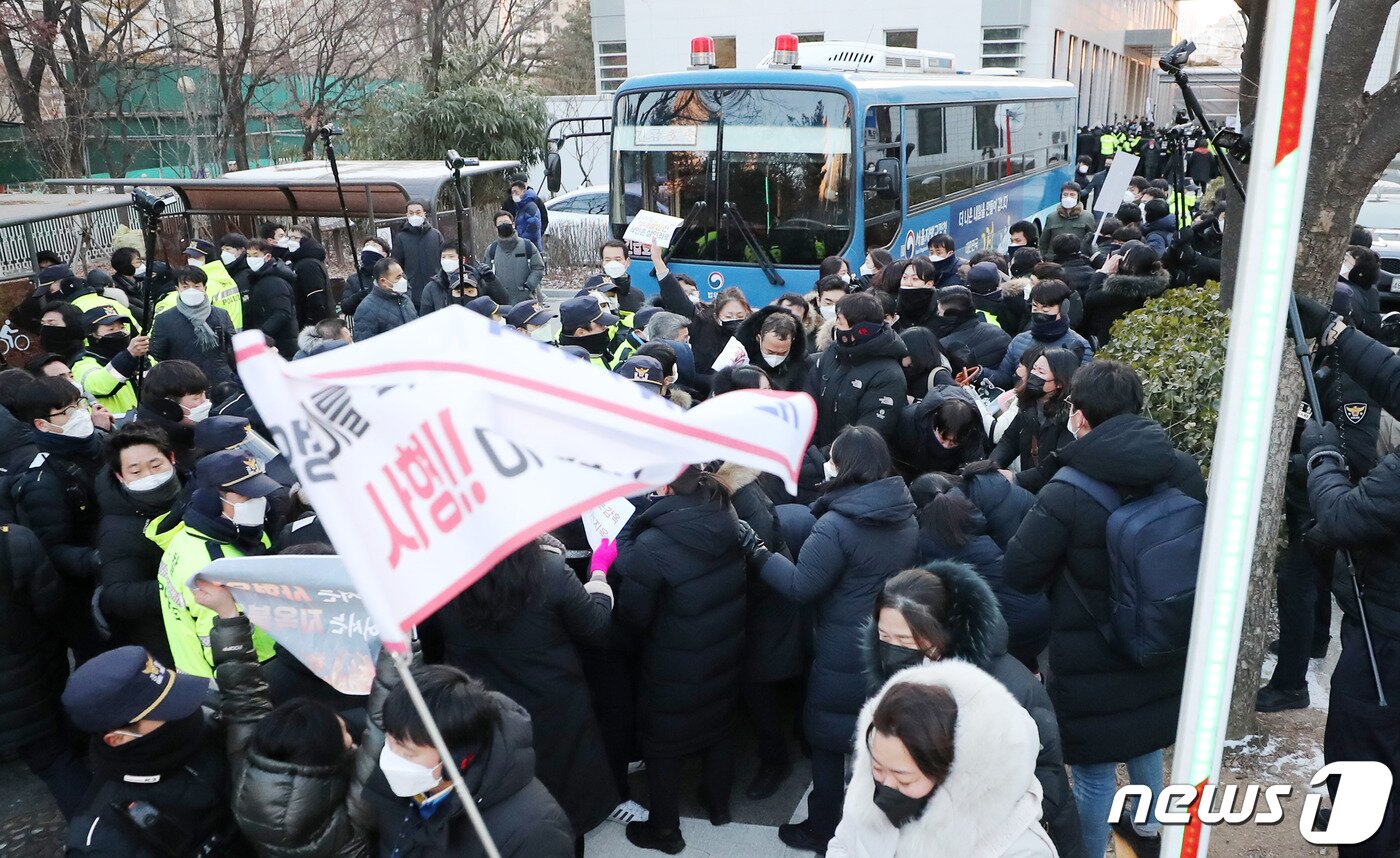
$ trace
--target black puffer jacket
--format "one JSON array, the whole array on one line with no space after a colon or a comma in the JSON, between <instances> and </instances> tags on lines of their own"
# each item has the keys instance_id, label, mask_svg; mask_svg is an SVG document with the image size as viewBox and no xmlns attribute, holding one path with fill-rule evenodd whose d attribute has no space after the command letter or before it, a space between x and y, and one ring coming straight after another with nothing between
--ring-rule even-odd
<instances>
[{"instance_id":1,"label":"black puffer jacket","mask_svg":"<svg viewBox=\"0 0 1400 858\"><path fill-rule=\"evenodd\" d=\"M796 564L775 553L762 567L763 579L795 604L815 604L813 652L804 713L804 726L810 744L837 753L849 752L859 710L866 697L860 646L862 624L870 616L875 599L887 579L915 563L918 531L913 500L900 477L891 477L869 484L846 487L823 496L812 508L818 520L802 547Z\"/></svg>"},{"instance_id":2,"label":"black puffer jacket","mask_svg":"<svg viewBox=\"0 0 1400 858\"><path fill-rule=\"evenodd\" d=\"M366 836L351 823L347 802L353 768L350 754L337 765L300 765L267 758L250 747L258 722L274 708L267 684L262 677L252 638L252 625L244 615L228 619L216 619L210 636L232 776L231 806L239 827L262 856L273 858L360 858L371 854ZM387 657L381 661L381 668L395 670Z\"/></svg>"},{"instance_id":3,"label":"black puffer jacket","mask_svg":"<svg viewBox=\"0 0 1400 858\"><path fill-rule=\"evenodd\" d=\"M692 302L673 274L669 273L659 283L659 296L662 307L668 311L682 315L689 319L690 341L695 358L696 371L704 387L708 389L708 379L713 372L712 367L732 336L732 331L721 324L708 305L698 305Z\"/></svg>"},{"instance_id":4,"label":"black puffer jacket","mask_svg":"<svg viewBox=\"0 0 1400 858\"><path fill-rule=\"evenodd\" d=\"M173 664L165 629L157 579L158 568L163 552L161 547L145 536L144 530L153 518L170 510L170 506L160 509L140 507L109 470L105 467L95 480L96 494L102 515L97 532L97 543L101 548L100 588L96 603L111 629L113 645L141 645L165 664ZM161 524L166 528L174 527L181 518L180 512L167 516Z\"/></svg>"},{"instance_id":5,"label":"black puffer jacket","mask_svg":"<svg viewBox=\"0 0 1400 858\"><path fill-rule=\"evenodd\" d=\"M1163 295L1170 283L1170 275L1164 269L1154 274L1141 276L1118 274L1106 275L1101 272L1094 275L1090 288L1084 300L1085 314L1082 331L1097 348L1111 340L1111 327L1120 319L1130 313L1143 307L1149 299Z\"/></svg>"},{"instance_id":6,"label":"black puffer jacket","mask_svg":"<svg viewBox=\"0 0 1400 858\"><path fill-rule=\"evenodd\" d=\"M353 337L356 343L388 331L415 320L417 315L409 295L390 292L376 285L371 290L358 305L354 315Z\"/></svg>"},{"instance_id":7,"label":"black puffer jacket","mask_svg":"<svg viewBox=\"0 0 1400 858\"><path fill-rule=\"evenodd\" d=\"M347 317L353 317L359 305L375 286L375 281L369 269L360 269L350 274L346 279L339 307L341 313Z\"/></svg>"},{"instance_id":8,"label":"black puffer jacket","mask_svg":"<svg viewBox=\"0 0 1400 858\"><path fill-rule=\"evenodd\" d=\"M413 307L417 307L421 301L423 289L427 282L440 268L441 252L445 244L442 232L430 225L431 218L422 225L415 227L405 223L393 237L391 254L394 259L399 262L410 284L409 299Z\"/></svg>"},{"instance_id":9,"label":"black puffer jacket","mask_svg":"<svg viewBox=\"0 0 1400 858\"><path fill-rule=\"evenodd\" d=\"M1374 338L1379 335L1381 318L1378 290L1374 284L1361 283L1349 277L1338 280L1333 294L1332 307L1333 311L1348 318L1360 331Z\"/></svg>"},{"instance_id":10,"label":"black puffer jacket","mask_svg":"<svg viewBox=\"0 0 1400 858\"><path fill-rule=\"evenodd\" d=\"M65 604L65 586L45 555L42 544L32 532L17 525L0 525L0 751L9 752L46 734L59 731L62 713L59 699L69 673L66 648L58 633Z\"/></svg>"},{"instance_id":11,"label":"black puffer jacket","mask_svg":"<svg viewBox=\"0 0 1400 858\"><path fill-rule=\"evenodd\" d=\"M537 761L537 777L560 803L579 837L603 820L618 803L577 646L605 644L611 617L611 598L586 592L559 552L540 550L545 564L539 597L497 628L485 628L467 621L458 599L446 604L424 628L425 646L435 637L441 641L445 663L458 667L523 706L530 714Z\"/></svg>"},{"instance_id":12,"label":"black puffer jacket","mask_svg":"<svg viewBox=\"0 0 1400 858\"><path fill-rule=\"evenodd\" d=\"M949 330L943 330L940 324L939 341L945 351L956 345L963 345L970 349L977 365L985 367L996 367L1001 364L1012 337L998 325L988 323L975 308L966 318L960 319L956 325Z\"/></svg>"},{"instance_id":13,"label":"black puffer jacket","mask_svg":"<svg viewBox=\"0 0 1400 858\"><path fill-rule=\"evenodd\" d=\"M37 449L33 444L31 427L16 419L5 407L0 406L0 473L8 474L17 472L28 467L38 453Z\"/></svg>"},{"instance_id":14,"label":"black puffer jacket","mask_svg":"<svg viewBox=\"0 0 1400 858\"><path fill-rule=\"evenodd\" d=\"M873 427L888 439L893 436L906 403L907 384L900 361L909 353L901 338L886 326L870 340L851 347L835 344L819 354L807 382L807 390L818 403L818 421L813 443L824 449L848 426L861 425Z\"/></svg>"},{"instance_id":15,"label":"black puffer jacket","mask_svg":"<svg viewBox=\"0 0 1400 858\"><path fill-rule=\"evenodd\" d=\"M1337 546L1349 549L1365 592L1365 614L1372 630L1400 640L1400 542L1395 535L1395 523L1400 515L1400 453L1390 452L1354 487L1345 465L1328 457L1319 459L1308 478L1308 496L1316 519L1318 534ZM1400 414L1400 358L1361 331L1349 328L1336 339L1337 365L1374 398L1376 405L1393 414ZM1347 575L1337 574L1333 583L1333 593L1347 619L1359 623L1359 609Z\"/></svg>"},{"instance_id":16,"label":"black puffer jacket","mask_svg":"<svg viewBox=\"0 0 1400 858\"><path fill-rule=\"evenodd\" d=\"M332 300L327 269L325 264L326 252L323 246L311 236L305 236L300 242L298 249L288 255L287 261L294 276L298 329L332 317L334 304Z\"/></svg>"},{"instance_id":17,"label":"black puffer jacket","mask_svg":"<svg viewBox=\"0 0 1400 858\"><path fill-rule=\"evenodd\" d=\"M750 575L746 603L746 650L744 676L746 682L773 682L797 676L804 666L804 649L799 610L794 604L777 593L759 577ZM750 525L769 550L792 557L784 540L774 504L760 486L758 471L726 462L717 474L732 490L732 503L739 518Z\"/></svg>"},{"instance_id":18,"label":"black puffer jacket","mask_svg":"<svg viewBox=\"0 0 1400 858\"><path fill-rule=\"evenodd\" d=\"M966 388L951 384L939 384L932 387L921 401L905 407L901 415L891 449L900 473L910 480L924 473L934 472L957 473L965 464L985 458L987 450L987 439L982 427L981 412L973 394ZM962 444L954 448L946 448L936 439L935 426L939 412L953 398L961 399L973 409L977 421L975 431L969 432Z\"/></svg>"},{"instance_id":19,"label":"black puffer jacket","mask_svg":"<svg viewBox=\"0 0 1400 858\"><path fill-rule=\"evenodd\" d=\"M715 745L733 729L744 655L746 560L739 546L737 520L733 508L695 495L659 497L650 507L635 514L618 538L619 556L615 570L619 578L617 618L641 632L638 689L638 732L644 755L660 757L684 756Z\"/></svg>"},{"instance_id":20,"label":"black puffer jacket","mask_svg":"<svg viewBox=\"0 0 1400 858\"><path fill-rule=\"evenodd\" d=\"M1057 264L1061 265L1065 272L1065 282L1082 297L1085 295L1096 272L1089 260L1082 253L1075 253L1067 257L1053 259Z\"/></svg>"},{"instance_id":21,"label":"black puffer jacket","mask_svg":"<svg viewBox=\"0 0 1400 858\"><path fill-rule=\"evenodd\" d=\"M195 337L193 324L182 315L177 306L157 315L151 335L150 355L157 361L180 359L195 363L205 375L211 389L222 383L236 380L232 342L234 327L228 314L218 306L212 308L207 322L215 334L217 342L215 347L206 351L200 348ZM247 323L247 309L245 305L245 326Z\"/></svg>"},{"instance_id":22,"label":"black puffer jacket","mask_svg":"<svg viewBox=\"0 0 1400 858\"><path fill-rule=\"evenodd\" d=\"M987 473L964 479L962 491L981 511L987 523L986 532L1004 551L1035 501L1035 495L1023 488L1007 481L998 473Z\"/></svg>"},{"instance_id":23,"label":"black puffer jacket","mask_svg":"<svg viewBox=\"0 0 1400 858\"><path fill-rule=\"evenodd\" d=\"M762 369L768 373L774 389L789 391L801 390L805 384L807 370L806 363L807 345L805 333L798 323L799 331L791 340L791 348L785 360L774 368L765 361L759 343L761 327L766 320L776 313L788 313L784 308L776 306L759 308L743 322L735 336L744 346L751 364Z\"/></svg>"},{"instance_id":24,"label":"black puffer jacket","mask_svg":"<svg viewBox=\"0 0 1400 858\"><path fill-rule=\"evenodd\" d=\"M1077 808L1062 759L1060 732L1050 699L1042 683L1022 664L1007 653L1007 625L987 584L965 563L935 562L924 566L941 579L948 595L949 612L947 630L950 648L944 657L964 660L986 671L1005 686L1035 721L1041 743L1036 765L1036 776L1043 790L1042 818L1061 858L1078 858L1084 854ZM889 678L878 660L878 627L873 620L867 622L863 642L868 693L874 695Z\"/></svg>"},{"instance_id":25,"label":"black puffer jacket","mask_svg":"<svg viewBox=\"0 0 1400 858\"><path fill-rule=\"evenodd\" d=\"M100 515L94 489L95 475L101 467L101 440L96 434L80 449L69 443L72 439L52 435L44 436L36 435L35 440L41 451L29 468L16 475L13 493L19 523L39 537L56 569L71 582L83 582L89 598L99 572L100 558L97 550L96 536Z\"/></svg>"},{"instance_id":26,"label":"black puffer jacket","mask_svg":"<svg viewBox=\"0 0 1400 858\"><path fill-rule=\"evenodd\" d=\"M274 340L277 349L283 358L290 360L297 350L296 340L298 331L297 276L286 263L275 261L265 265L251 276L250 283L251 298L245 306L244 330L259 329ZM320 286L320 295L325 296L325 286Z\"/></svg>"},{"instance_id":27,"label":"black puffer jacket","mask_svg":"<svg viewBox=\"0 0 1400 858\"><path fill-rule=\"evenodd\" d=\"M1107 617L1110 568L1105 536L1108 512L1084 491L1068 483L1052 481L1045 485L1005 553L1010 584L1025 592L1049 591L1052 617L1049 690L1060 724L1067 764L1121 761L1169 746L1175 738L1185 661L1144 669L1127 660L1104 639L1094 617ZM1164 482L1203 502L1206 488L1196 460L1173 448L1164 430L1150 419L1134 415L1121 415L1107 420L1058 452L1062 463L1115 486L1128 497L1139 496ZM1091 617L1062 578L1072 575L1095 613Z\"/></svg>"},{"instance_id":28,"label":"black puffer jacket","mask_svg":"<svg viewBox=\"0 0 1400 858\"><path fill-rule=\"evenodd\" d=\"M1020 458L1020 470L1016 475L1016 484L1033 493L1039 492L1060 465L1050 454L1075 440L1067 425L1068 409L1063 407L1046 413L1037 402L1034 407L1020 409L992 452L990 458L1002 469Z\"/></svg>"}]
</instances>

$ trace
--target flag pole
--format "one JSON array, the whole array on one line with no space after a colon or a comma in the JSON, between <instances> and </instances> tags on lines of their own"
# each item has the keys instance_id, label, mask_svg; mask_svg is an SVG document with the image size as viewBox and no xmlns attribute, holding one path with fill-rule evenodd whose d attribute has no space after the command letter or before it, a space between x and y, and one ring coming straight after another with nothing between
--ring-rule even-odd
<instances>
[{"instance_id":1,"label":"flag pole","mask_svg":"<svg viewBox=\"0 0 1400 858\"><path fill-rule=\"evenodd\" d=\"M488 858L501 858L475 803L441 734L411 673L411 651L406 648L401 651L392 651L392 657L401 679L419 716L426 728L449 776L453 786L467 813Z\"/></svg>"}]
</instances>

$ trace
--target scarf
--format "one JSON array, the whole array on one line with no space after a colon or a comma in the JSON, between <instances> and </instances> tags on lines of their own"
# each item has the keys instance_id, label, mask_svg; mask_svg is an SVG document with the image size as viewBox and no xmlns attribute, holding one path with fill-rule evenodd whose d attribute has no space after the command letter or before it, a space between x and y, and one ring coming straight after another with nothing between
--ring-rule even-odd
<instances>
[{"instance_id":1,"label":"scarf","mask_svg":"<svg viewBox=\"0 0 1400 858\"><path fill-rule=\"evenodd\" d=\"M910 325L916 325L924 322L929 316L936 294L936 290L927 288L900 288L897 298L897 313L901 320Z\"/></svg>"},{"instance_id":2,"label":"scarf","mask_svg":"<svg viewBox=\"0 0 1400 858\"><path fill-rule=\"evenodd\" d=\"M101 736L92 736L90 743L90 762L95 775L118 781L125 776L150 777L172 774L201 750L206 730L204 714L201 709L182 719L167 722L152 732L116 747L110 747L103 742Z\"/></svg>"},{"instance_id":3,"label":"scarf","mask_svg":"<svg viewBox=\"0 0 1400 858\"><path fill-rule=\"evenodd\" d=\"M179 313L189 321L193 328L197 347L204 352L216 350L219 344L218 339L208 322L212 309L212 303L206 293L203 301L200 305L192 307L187 305L182 301L177 300L175 306Z\"/></svg>"},{"instance_id":4,"label":"scarf","mask_svg":"<svg viewBox=\"0 0 1400 858\"><path fill-rule=\"evenodd\" d=\"M222 505L217 491L210 489L198 489L194 493L182 517L186 525L220 543L232 546L248 557L266 554L267 550L262 541L263 527L238 526L221 514Z\"/></svg>"},{"instance_id":5,"label":"scarf","mask_svg":"<svg viewBox=\"0 0 1400 858\"><path fill-rule=\"evenodd\" d=\"M91 473L95 473L101 465L103 449L103 437L96 430L90 435L84 438L70 437L57 433L32 430L33 442L39 451L64 459L73 460L92 467Z\"/></svg>"},{"instance_id":6,"label":"scarf","mask_svg":"<svg viewBox=\"0 0 1400 858\"><path fill-rule=\"evenodd\" d=\"M1031 334L1034 339L1041 342L1052 343L1064 337L1069 330L1069 321L1066 316L1062 315L1049 323L1034 322L1031 327Z\"/></svg>"}]
</instances>

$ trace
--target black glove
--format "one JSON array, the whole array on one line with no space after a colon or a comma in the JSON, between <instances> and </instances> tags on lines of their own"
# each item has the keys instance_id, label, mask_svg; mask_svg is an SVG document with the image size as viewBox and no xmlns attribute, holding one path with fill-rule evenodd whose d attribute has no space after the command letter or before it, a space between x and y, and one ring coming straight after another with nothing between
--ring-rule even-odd
<instances>
[{"instance_id":1,"label":"black glove","mask_svg":"<svg viewBox=\"0 0 1400 858\"><path fill-rule=\"evenodd\" d=\"M1310 459L1314 453L1323 448L1333 449L1340 453L1344 445L1339 430L1335 424L1329 423L1321 423L1317 420L1309 420L1305 425L1300 436L1299 451L1305 457Z\"/></svg>"},{"instance_id":2,"label":"black glove","mask_svg":"<svg viewBox=\"0 0 1400 858\"><path fill-rule=\"evenodd\" d=\"M754 563L756 567L761 567L771 554L758 535L746 521L740 519L737 523L737 530L741 549Z\"/></svg>"},{"instance_id":3,"label":"black glove","mask_svg":"<svg viewBox=\"0 0 1400 858\"><path fill-rule=\"evenodd\" d=\"M1316 339L1320 337L1327 326L1331 313L1330 308L1316 300L1299 296L1296 300L1299 317L1304 336L1308 339ZM1290 324L1289 334L1292 333Z\"/></svg>"}]
</instances>

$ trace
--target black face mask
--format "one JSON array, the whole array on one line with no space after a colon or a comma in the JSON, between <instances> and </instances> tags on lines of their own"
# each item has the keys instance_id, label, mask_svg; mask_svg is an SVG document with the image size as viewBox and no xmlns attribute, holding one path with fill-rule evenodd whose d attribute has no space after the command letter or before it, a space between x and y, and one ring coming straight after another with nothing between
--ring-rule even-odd
<instances>
[{"instance_id":1,"label":"black face mask","mask_svg":"<svg viewBox=\"0 0 1400 858\"><path fill-rule=\"evenodd\" d=\"M720 322L722 328L728 333L732 335L736 333L743 323L744 320L740 319L734 319Z\"/></svg>"},{"instance_id":2,"label":"black face mask","mask_svg":"<svg viewBox=\"0 0 1400 858\"><path fill-rule=\"evenodd\" d=\"M503 223L496 226L497 231L499 238L509 238L515 234L515 228L513 224Z\"/></svg>"},{"instance_id":3,"label":"black face mask","mask_svg":"<svg viewBox=\"0 0 1400 858\"><path fill-rule=\"evenodd\" d=\"M91 351L110 360L121 351L127 348L130 343L130 335L126 332L108 334L94 340L91 345Z\"/></svg>"},{"instance_id":4,"label":"black face mask","mask_svg":"<svg viewBox=\"0 0 1400 858\"><path fill-rule=\"evenodd\" d=\"M40 327L39 336L40 342L45 350L62 355L68 355L83 343L84 336L82 331L64 326L57 326L45 325Z\"/></svg>"},{"instance_id":5,"label":"black face mask","mask_svg":"<svg viewBox=\"0 0 1400 858\"><path fill-rule=\"evenodd\" d=\"M360 256L360 267L364 269L372 269L377 262L384 258L384 255L373 251L361 251Z\"/></svg>"},{"instance_id":6,"label":"black face mask","mask_svg":"<svg viewBox=\"0 0 1400 858\"><path fill-rule=\"evenodd\" d=\"M902 669L922 664L926 657L922 651L897 645L883 641L878 641L878 654L882 668L887 675L892 675Z\"/></svg>"},{"instance_id":7,"label":"black face mask","mask_svg":"<svg viewBox=\"0 0 1400 858\"><path fill-rule=\"evenodd\" d=\"M885 322L877 323L860 323L846 330L842 330L838 328L834 330L834 337L837 345L849 348L857 346L872 340L884 331L886 327Z\"/></svg>"},{"instance_id":8,"label":"black face mask","mask_svg":"<svg viewBox=\"0 0 1400 858\"><path fill-rule=\"evenodd\" d=\"M560 340L561 345L578 345L588 351L590 355L601 355L606 350L608 342L608 334L606 330L598 333L582 336L561 335Z\"/></svg>"},{"instance_id":9,"label":"black face mask","mask_svg":"<svg viewBox=\"0 0 1400 858\"><path fill-rule=\"evenodd\" d=\"M875 786L874 803L897 829L916 819L922 814L933 795L933 791L921 798L912 798L893 788L877 783Z\"/></svg>"},{"instance_id":10,"label":"black face mask","mask_svg":"<svg viewBox=\"0 0 1400 858\"><path fill-rule=\"evenodd\" d=\"M972 314L951 314L937 315L930 318L929 323L931 328L937 336L942 337L951 333L959 326L970 318Z\"/></svg>"},{"instance_id":11,"label":"black face mask","mask_svg":"<svg viewBox=\"0 0 1400 858\"><path fill-rule=\"evenodd\" d=\"M1026 392L1034 395L1038 397L1045 393L1045 379L1032 374L1027 377L1024 388Z\"/></svg>"},{"instance_id":12,"label":"black face mask","mask_svg":"<svg viewBox=\"0 0 1400 858\"><path fill-rule=\"evenodd\" d=\"M928 317L936 295L936 290L921 288L902 288L899 291L897 298L897 311L899 316L910 323L916 324Z\"/></svg>"}]
</instances>

